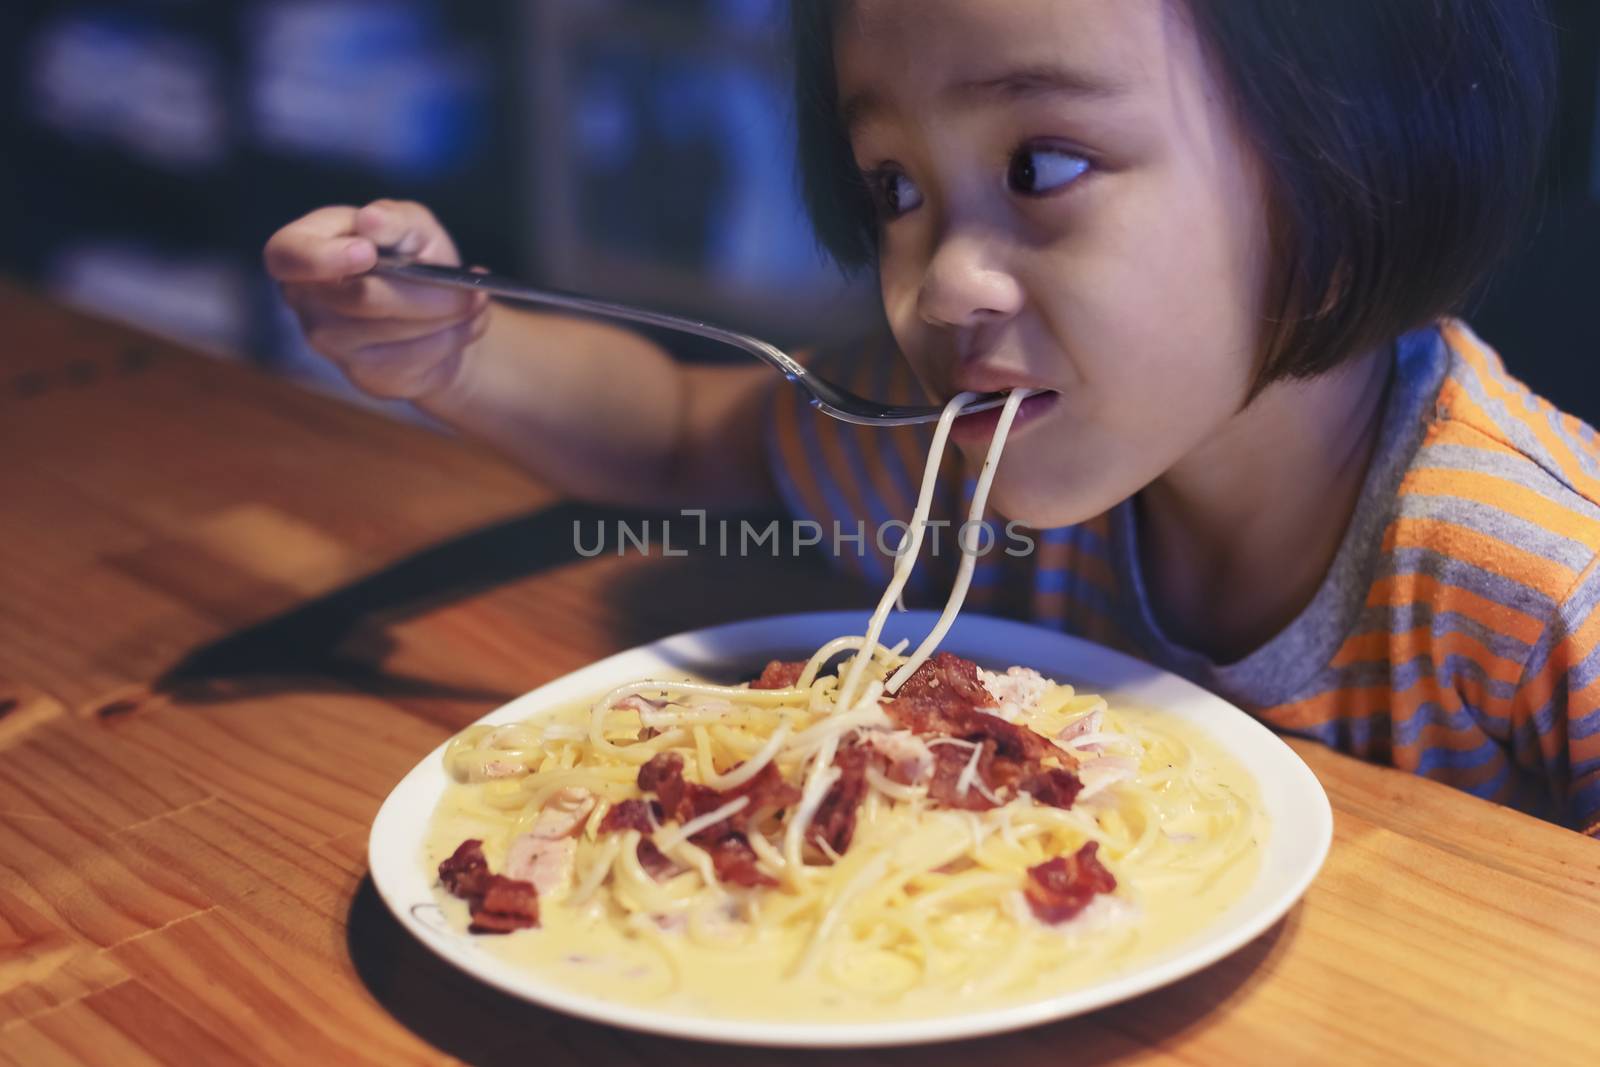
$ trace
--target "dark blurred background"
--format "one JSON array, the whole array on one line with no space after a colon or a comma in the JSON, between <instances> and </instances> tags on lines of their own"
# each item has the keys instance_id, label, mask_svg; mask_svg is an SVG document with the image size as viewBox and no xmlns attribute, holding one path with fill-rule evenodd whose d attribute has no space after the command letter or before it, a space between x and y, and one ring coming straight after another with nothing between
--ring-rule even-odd
<instances>
[{"instance_id":1,"label":"dark blurred background","mask_svg":"<svg viewBox=\"0 0 1600 1067\"><path fill-rule=\"evenodd\" d=\"M0 271L26 279L64 300L347 395L336 376L306 351L258 266L260 246L276 227L318 205L391 196L418 199L435 208L471 261L542 283L714 317L793 346L859 330L875 314L870 283L847 286L817 252L795 195L782 0L328 0L7 0L0 18ZM1520 376L1568 411L1600 423L1600 389L1593 388L1600 323L1588 304L1600 296L1600 0L1553 0L1562 53L1562 110L1540 225L1471 315Z\"/></svg>"}]
</instances>

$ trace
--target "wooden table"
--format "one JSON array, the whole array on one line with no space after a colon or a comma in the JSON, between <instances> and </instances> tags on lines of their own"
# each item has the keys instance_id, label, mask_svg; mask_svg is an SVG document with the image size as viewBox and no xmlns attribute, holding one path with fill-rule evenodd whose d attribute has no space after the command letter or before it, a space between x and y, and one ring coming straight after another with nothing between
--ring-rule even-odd
<instances>
[{"instance_id":1,"label":"wooden table","mask_svg":"<svg viewBox=\"0 0 1600 1067\"><path fill-rule=\"evenodd\" d=\"M15 287L0 287L0 804L0 1062L36 1067L56 1063L312 1063L789 1064L822 1061L929 1065L1094 1063L1593 1064L1600 1056L1600 844L1434 784L1297 744L1334 801L1335 845L1322 877L1283 922L1227 961L1170 988L1084 1018L997 1039L929 1048L828 1054L718 1048L621 1032L557 1016L495 993L437 962L388 916L365 874L367 826L390 787L441 738L507 698L612 651L680 629L768 612L775 593L797 609L865 605L872 597L809 560L581 558L571 548L575 510L481 450L54 307Z\"/></svg>"}]
</instances>

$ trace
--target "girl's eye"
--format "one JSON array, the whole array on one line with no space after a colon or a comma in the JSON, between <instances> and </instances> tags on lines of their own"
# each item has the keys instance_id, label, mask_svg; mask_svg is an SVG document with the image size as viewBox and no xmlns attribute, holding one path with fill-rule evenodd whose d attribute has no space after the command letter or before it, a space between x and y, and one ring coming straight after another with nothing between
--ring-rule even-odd
<instances>
[{"instance_id":1,"label":"girl's eye","mask_svg":"<svg viewBox=\"0 0 1600 1067\"><path fill-rule=\"evenodd\" d=\"M902 172L894 170L883 170L872 176L871 183L874 189L879 208L885 219L893 219L912 211L922 203L922 193L911 179Z\"/></svg>"},{"instance_id":2,"label":"girl's eye","mask_svg":"<svg viewBox=\"0 0 1600 1067\"><path fill-rule=\"evenodd\" d=\"M1089 161L1064 149L1041 145L1030 145L1022 148L1013 154L1007 168L1007 185L1012 191L1029 196L1044 196L1063 188L1083 175L1090 167Z\"/></svg>"}]
</instances>

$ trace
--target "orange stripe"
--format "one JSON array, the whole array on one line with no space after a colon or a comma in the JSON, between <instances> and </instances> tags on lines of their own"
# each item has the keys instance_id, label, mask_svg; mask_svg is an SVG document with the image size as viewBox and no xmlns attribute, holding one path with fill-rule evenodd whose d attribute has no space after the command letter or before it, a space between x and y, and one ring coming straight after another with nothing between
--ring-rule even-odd
<instances>
[{"instance_id":1,"label":"orange stripe","mask_svg":"<svg viewBox=\"0 0 1600 1067\"><path fill-rule=\"evenodd\" d=\"M1581 468L1571 447L1553 431L1546 420L1552 405L1536 397L1536 417L1530 417L1522 403L1528 391L1510 378L1498 364L1498 356L1474 340L1457 324L1452 324L1443 331L1451 346L1476 373L1486 395L1499 400L1505 405L1506 415L1522 423L1538 439L1574 486L1580 487L1591 499L1600 499L1600 483Z\"/></svg>"},{"instance_id":2,"label":"orange stripe","mask_svg":"<svg viewBox=\"0 0 1600 1067\"><path fill-rule=\"evenodd\" d=\"M1367 718L1384 709L1392 693L1388 686L1340 687L1304 700L1277 706L1262 712L1262 717L1274 725L1286 729L1308 729L1322 726L1337 720Z\"/></svg>"},{"instance_id":3,"label":"orange stripe","mask_svg":"<svg viewBox=\"0 0 1600 1067\"><path fill-rule=\"evenodd\" d=\"M1587 658L1600 638L1600 610L1591 613L1573 634L1567 635L1552 652L1542 672L1527 681L1517 694L1516 704L1523 715L1531 715L1551 701L1557 689L1567 678L1568 672ZM1581 718L1594 709L1600 698L1595 692L1596 682L1577 692L1568 694L1566 702L1569 719ZM1591 573L1598 564L1591 564L1585 575Z\"/></svg>"},{"instance_id":4,"label":"orange stripe","mask_svg":"<svg viewBox=\"0 0 1600 1067\"><path fill-rule=\"evenodd\" d=\"M1570 663L1576 665L1584 661L1600 643L1600 608L1589 613L1567 640L1571 648ZM1600 567L1600 559L1596 559L1585 571L1576 584L1580 586L1592 578Z\"/></svg>"},{"instance_id":5,"label":"orange stripe","mask_svg":"<svg viewBox=\"0 0 1600 1067\"><path fill-rule=\"evenodd\" d=\"M1362 661L1384 660L1397 665L1411 661L1420 655L1427 654L1437 663L1442 663L1447 656L1456 655L1473 660L1481 665L1490 679L1514 685L1521 680L1523 664L1494 653L1475 636L1455 630L1434 634L1429 626L1419 626L1408 630L1396 631L1380 630L1350 637L1334 656L1329 666L1338 668Z\"/></svg>"},{"instance_id":6,"label":"orange stripe","mask_svg":"<svg viewBox=\"0 0 1600 1067\"><path fill-rule=\"evenodd\" d=\"M1600 549L1600 522L1554 502L1527 487L1484 472L1429 468L1422 468L1410 472L1402 483L1401 492L1453 497L1498 509L1557 535L1579 542L1592 551Z\"/></svg>"},{"instance_id":7,"label":"orange stripe","mask_svg":"<svg viewBox=\"0 0 1600 1067\"><path fill-rule=\"evenodd\" d=\"M1114 594L1117 584L1115 576L1109 562L1099 556L1068 544L1063 560L1063 568L1084 581L1097 587L1108 594Z\"/></svg>"},{"instance_id":8,"label":"orange stripe","mask_svg":"<svg viewBox=\"0 0 1600 1067\"><path fill-rule=\"evenodd\" d=\"M1569 694L1567 713L1570 722L1580 720L1600 708L1600 679L1597 679L1580 689Z\"/></svg>"},{"instance_id":9,"label":"orange stripe","mask_svg":"<svg viewBox=\"0 0 1600 1067\"><path fill-rule=\"evenodd\" d=\"M1396 607L1412 603L1429 603L1436 611L1450 611L1528 645L1535 644L1544 629L1541 621L1523 612L1460 587L1448 584L1428 575L1405 574L1380 578L1370 586L1368 605L1376 607Z\"/></svg>"},{"instance_id":10,"label":"orange stripe","mask_svg":"<svg viewBox=\"0 0 1600 1067\"><path fill-rule=\"evenodd\" d=\"M1032 614L1037 618L1045 617L1065 619L1069 617L1068 609L1069 605L1064 593L1053 592L1043 593L1035 590L1032 599Z\"/></svg>"},{"instance_id":11,"label":"orange stripe","mask_svg":"<svg viewBox=\"0 0 1600 1067\"><path fill-rule=\"evenodd\" d=\"M1559 600L1571 587L1577 575L1571 568L1503 540L1442 520L1422 518L1401 518L1392 523L1385 537L1384 551L1406 548L1422 548L1438 552L1497 574L1511 576L1552 600ZM1373 586L1375 591L1382 585L1381 581Z\"/></svg>"},{"instance_id":12,"label":"orange stripe","mask_svg":"<svg viewBox=\"0 0 1600 1067\"><path fill-rule=\"evenodd\" d=\"M1434 678L1422 678L1403 692L1395 693L1390 709L1390 721L1397 726L1411 721L1425 704L1434 703L1448 716L1464 709L1461 696L1453 686L1442 685ZM1477 748L1488 739L1484 732L1475 726L1463 729L1430 720L1421 727L1416 741L1395 746L1396 758L1404 754L1413 761L1408 765L1414 768L1422 753L1434 748L1456 751L1469 751Z\"/></svg>"},{"instance_id":13,"label":"orange stripe","mask_svg":"<svg viewBox=\"0 0 1600 1067\"><path fill-rule=\"evenodd\" d=\"M1042 539L1040 531L1029 528L1023 532L1034 540L1035 547L1033 555L1036 569L1058 569L1066 566L1069 546L1061 542L1047 542Z\"/></svg>"}]
</instances>

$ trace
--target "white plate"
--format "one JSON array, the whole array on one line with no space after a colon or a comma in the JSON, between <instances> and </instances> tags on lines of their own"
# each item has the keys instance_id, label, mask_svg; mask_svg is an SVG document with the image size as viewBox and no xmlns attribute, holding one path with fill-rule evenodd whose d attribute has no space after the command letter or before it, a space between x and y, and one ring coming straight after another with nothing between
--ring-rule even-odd
<instances>
[{"instance_id":1,"label":"white plate","mask_svg":"<svg viewBox=\"0 0 1600 1067\"><path fill-rule=\"evenodd\" d=\"M1305 891L1324 861L1331 840L1332 822L1328 799L1308 767L1276 736L1238 708L1184 680L1094 644L1036 627L978 616L962 616L941 647L989 666L1022 665L1114 698L1169 712L1202 727L1241 762L1257 781L1271 827L1260 870L1249 892L1217 920L1180 944L1103 982L1011 1006L921 1020L838 1023L821 1018L799 1022L751 1021L652 1009L575 993L529 969L514 966L478 949L473 936L446 926L433 896L433 880L422 861L423 834L447 784L440 745L394 788L374 821L368 858L376 888L403 926L446 961L508 993L559 1011L622 1027L702 1040L775 1046L824 1047L890 1045L974 1037L1061 1019L1127 999L1190 975L1246 944L1277 921ZM481 719L501 725L602 692L621 682L687 671L726 681L752 677L769 658L803 658L837 635L862 632L862 613L827 613L766 618L687 633L615 655L533 690ZM935 620L931 613L913 612L892 618L884 640L919 639Z\"/></svg>"}]
</instances>

